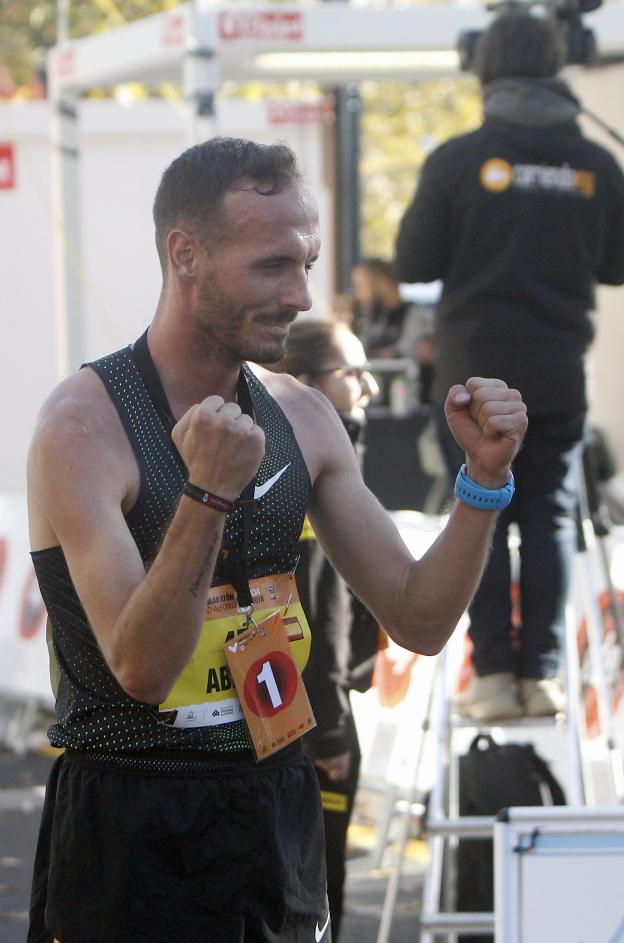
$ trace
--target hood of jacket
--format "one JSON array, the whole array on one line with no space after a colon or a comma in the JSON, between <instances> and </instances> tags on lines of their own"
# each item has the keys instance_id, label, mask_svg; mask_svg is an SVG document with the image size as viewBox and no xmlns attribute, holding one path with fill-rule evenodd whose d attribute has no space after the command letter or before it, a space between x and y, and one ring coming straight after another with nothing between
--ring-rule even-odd
<instances>
[{"instance_id":1,"label":"hood of jacket","mask_svg":"<svg viewBox=\"0 0 624 943\"><path fill-rule=\"evenodd\" d=\"M574 121L581 110L581 104L565 81L555 78L509 78L497 80L484 88L483 114L487 118L494 118L526 127L539 128L547 128Z\"/></svg>"}]
</instances>

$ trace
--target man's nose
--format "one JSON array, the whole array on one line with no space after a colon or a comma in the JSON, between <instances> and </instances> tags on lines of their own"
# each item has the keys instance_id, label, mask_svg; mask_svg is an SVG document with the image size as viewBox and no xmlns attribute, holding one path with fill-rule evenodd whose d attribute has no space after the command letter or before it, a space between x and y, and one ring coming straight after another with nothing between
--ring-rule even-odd
<instances>
[{"instance_id":1,"label":"man's nose","mask_svg":"<svg viewBox=\"0 0 624 943\"><path fill-rule=\"evenodd\" d=\"M308 273L304 271L293 276L284 287L280 297L280 303L285 307L291 307L299 311L308 311L311 307L313 302L308 279Z\"/></svg>"}]
</instances>

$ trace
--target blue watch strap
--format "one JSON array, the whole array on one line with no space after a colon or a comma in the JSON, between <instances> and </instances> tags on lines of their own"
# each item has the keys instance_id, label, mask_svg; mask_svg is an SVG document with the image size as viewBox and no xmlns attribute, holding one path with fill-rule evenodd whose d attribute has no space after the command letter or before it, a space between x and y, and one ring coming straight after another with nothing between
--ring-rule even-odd
<instances>
[{"instance_id":1,"label":"blue watch strap","mask_svg":"<svg viewBox=\"0 0 624 943\"><path fill-rule=\"evenodd\" d=\"M456 479L454 491L456 497L461 501L473 507L488 510L502 510L509 505L513 497L515 485L513 473L510 472L508 480L503 487L496 489L485 488L474 481L467 475L465 463L460 469Z\"/></svg>"}]
</instances>

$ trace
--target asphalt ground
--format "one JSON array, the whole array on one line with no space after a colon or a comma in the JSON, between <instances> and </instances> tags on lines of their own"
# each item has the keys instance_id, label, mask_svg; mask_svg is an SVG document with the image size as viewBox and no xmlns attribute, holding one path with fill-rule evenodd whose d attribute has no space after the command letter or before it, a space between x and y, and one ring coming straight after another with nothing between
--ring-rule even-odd
<instances>
[{"instance_id":1,"label":"asphalt ground","mask_svg":"<svg viewBox=\"0 0 624 943\"><path fill-rule=\"evenodd\" d=\"M27 916L32 870L41 811L41 795L52 761L52 757L36 753L20 754L0 749L0 943L25 943L27 930Z\"/></svg>"},{"instance_id":2,"label":"asphalt ground","mask_svg":"<svg viewBox=\"0 0 624 943\"><path fill-rule=\"evenodd\" d=\"M53 757L38 751L22 754L0 749L0 943L25 943L31 875L41 811L41 797ZM345 914L339 943L376 943L390 868L385 866L379 869L373 867L376 819L379 809L379 799L367 793L358 795L354 820L349 836ZM390 937L391 943L415 943L418 939L418 920L426 858L425 844L414 839L409 843L399 888ZM385 856L390 867L395 859L391 844Z\"/></svg>"}]
</instances>

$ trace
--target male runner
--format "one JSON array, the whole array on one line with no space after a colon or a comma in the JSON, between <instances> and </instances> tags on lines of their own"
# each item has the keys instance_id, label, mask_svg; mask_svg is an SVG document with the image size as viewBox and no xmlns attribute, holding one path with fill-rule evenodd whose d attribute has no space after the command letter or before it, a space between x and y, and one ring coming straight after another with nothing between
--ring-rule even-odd
<instances>
[{"instance_id":1,"label":"male runner","mask_svg":"<svg viewBox=\"0 0 624 943\"><path fill-rule=\"evenodd\" d=\"M298 537L307 509L317 536L336 567L398 644L432 655L444 645L475 590L486 558L496 512L458 502L445 530L424 558L414 561L384 510L364 485L348 438L331 404L316 390L249 364L276 361L284 351L290 323L311 305L307 278L320 249L318 214L288 147L217 138L187 150L165 171L154 204L156 242L163 270L162 294L149 329L134 345L89 365L59 384L42 409L29 457L29 506L33 558L50 619L57 686L57 722L50 729L51 743L65 748L50 776L35 867L29 943L180 943L329 942L320 804L314 770L296 741L256 764L222 650L244 621L236 605L252 598L258 619L269 597L298 618L291 648L301 666L310 637L291 587ZM449 425L468 457L464 501L482 492L493 509L509 494L510 465L526 429L525 408L518 393L499 380L473 378L451 390L447 403Z\"/></svg>"}]
</instances>

